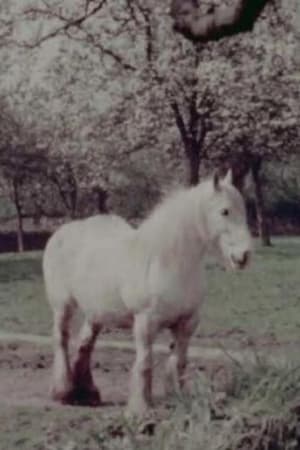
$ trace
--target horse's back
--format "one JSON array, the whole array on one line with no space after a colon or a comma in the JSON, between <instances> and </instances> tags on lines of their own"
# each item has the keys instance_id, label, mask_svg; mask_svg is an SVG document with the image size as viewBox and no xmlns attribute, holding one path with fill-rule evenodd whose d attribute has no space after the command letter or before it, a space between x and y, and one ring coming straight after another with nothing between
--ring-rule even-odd
<instances>
[{"instance_id":1,"label":"horse's back","mask_svg":"<svg viewBox=\"0 0 300 450\"><path fill-rule=\"evenodd\" d=\"M80 221L83 225L86 231L90 233L95 233L99 237L106 235L113 235L116 233L120 233L125 232L133 228L122 218L116 215L110 215L106 214L104 215L98 215L90 217L81 221Z\"/></svg>"},{"instance_id":2,"label":"horse's back","mask_svg":"<svg viewBox=\"0 0 300 450\"><path fill-rule=\"evenodd\" d=\"M125 220L118 216L114 215L98 215L86 219L73 221L63 225L51 236L46 246L43 259L43 270L47 294L50 302L54 302L61 301L71 296L72 286L72 281L74 269L77 265L83 251L87 247L92 247L97 242L106 240L129 232L133 229Z\"/></svg>"}]
</instances>

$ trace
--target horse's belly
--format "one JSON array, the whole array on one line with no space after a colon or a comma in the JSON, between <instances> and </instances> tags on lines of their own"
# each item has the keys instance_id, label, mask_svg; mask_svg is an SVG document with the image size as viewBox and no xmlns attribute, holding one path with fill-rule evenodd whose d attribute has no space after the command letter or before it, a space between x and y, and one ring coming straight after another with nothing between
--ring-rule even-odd
<instances>
[{"instance_id":1,"label":"horse's belly","mask_svg":"<svg viewBox=\"0 0 300 450\"><path fill-rule=\"evenodd\" d=\"M204 296L202 291L198 289L193 292L188 288L186 291L170 289L166 288L160 295L157 295L156 300L154 297L153 307L162 318L166 322L171 322L175 320L179 317L188 315L193 314L194 311L198 310L201 305Z\"/></svg>"},{"instance_id":2,"label":"horse's belly","mask_svg":"<svg viewBox=\"0 0 300 450\"><path fill-rule=\"evenodd\" d=\"M72 282L72 294L82 310L87 315L111 317L116 321L118 317L122 320L130 315L130 312L123 302L120 292L120 286L119 273L123 270L119 260L116 256L112 258L112 253L103 248L97 248L94 253L83 254L81 259L76 268ZM99 255L96 250L100 251Z\"/></svg>"},{"instance_id":3,"label":"horse's belly","mask_svg":"<svg viewBox=\"0 0 300 450\"><path fill-rule=\"evenodd\" d=\"M119 293L119 289L114 280L99 274L88 274L82 277L82 282L76 282L73 286L73 296L82 310L86 315L103 316L120 317L120 318L128 316L129 312L127 307L125 306Z\"/></svg>"}]
</instances>

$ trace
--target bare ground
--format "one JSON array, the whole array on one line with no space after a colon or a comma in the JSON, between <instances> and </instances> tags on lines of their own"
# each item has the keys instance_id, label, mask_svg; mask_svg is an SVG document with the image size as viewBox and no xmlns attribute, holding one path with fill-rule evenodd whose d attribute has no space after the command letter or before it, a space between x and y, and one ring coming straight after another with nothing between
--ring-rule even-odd
<instances>
[{"instance_id":1,"label":"bare ground","mask_svg":"<svg viewBox=\"0 0 300 450\"><path fill-rule=\"evenodd\" d=\"M109 334L95 350L93 360L93 372L96 383L101 391L103 403L100 407L95 408L60 405L52 401L49 392L52 367L52 350L49 337L29 336L0 334L0 387L0 450L13 450L21 448L25 450L97 450L104 448L123 448L124 429L121 415L124 411L128 393L128 383L134 356L132 343L119 335ZM187 373L188 382L191 386L200 374L202 384L204 375L212 389L214 401L216 417L223 418L223 402L227 395L234 391L235 381L233 367L242 361L245 350L227 352L208 346L214 342L197 338L191 348L191 358ZM163 378L164 364L168 351L168 346L162 342L156 346L155 357L154 388L155 424L172 415L174 404L165 397L163 390ZM279 346L277 355L287 354L291 355L291 349L299 348L294 346ZM107 442L116 442L116 446L102 447L102 438ZM265 348L264 342L260 347Z\"/></svg>"},{"instance_id":2,"label":"bare ground","mask_svg":"<svg viewBox=\"0 0 300 450\"><path fill-rule=\"evenodd\" d=\"M0 347L0 405L15 406L56 406L49 396L49 389L51 378L52 353L50 345L19 342L2 343ZM93 361L93 372L97 386L101 389L103 406L125 405L127 397L130 370L133 362L134 354L131 350L112 348L104 348L95 350ZM210 378L218 384L217 388L223 390L222 385L230 381L230 371L227 363L216 358L194 358L189 365L187 376L191 381L194 377L196 372L203 372ZM156 353L155 359L154 388L156 401L158 404L163 396L163 372L166 355Z\"/></svg>"},{"instance_id":3,"label":"bare ground","mask_svg":"<svg viewBox=\"0 0 300 450\"><path fill-rule=\"evenodd\" d=\"M52 357L51 338L42 336L0 333L0 405L17 406L58 406L51 400L50 391L52 363ZM258 342L253 343L243 332L241 336L235 333L233 337L230 332L230 337L235 341L235 345L226 346L226 336L212 336L208 338L195 337L190 348L190 361L187 373L188 380L194 380L199 372L203 373L213 384L217 391L227 391L230 386L232 365L237 364L255 362L259 353L259 357L269 357L271 362L279 362L294 358L298 351L298 342L292 342L280 343L270 337ZM99 342L93 354L93 373L96 383L100 390L104 406L125 405L128 393L128 385L131 367L134 359L134 346L128 333L120 332L106 334ZM163 379L164 365L168 352L169 339L164 334L156 345L155 350L154 391L157 403L164 397L163 388ZM219 338L225 343L225 348L215 346Z\"/></svg>"}]
</instances>

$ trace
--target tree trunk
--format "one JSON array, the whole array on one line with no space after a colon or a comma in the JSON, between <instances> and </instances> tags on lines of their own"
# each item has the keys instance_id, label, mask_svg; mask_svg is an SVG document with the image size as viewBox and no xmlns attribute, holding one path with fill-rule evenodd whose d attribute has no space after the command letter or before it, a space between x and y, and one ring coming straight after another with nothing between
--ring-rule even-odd
<instances>
[{"instance_id":1,"label":"tree trunk","mask_svg":"<svg viewBox=\"0 0 300 450\"><path fill-rule=\"evenodd\" d=\"M200 155L198 149L193 149L193 148L186 152L189 156L188 157L188 183L190 186L194 186L198 184L199 183L199 179L200 159Z\"/></svg>"},{"instance_id":2,"label":"tree trunk","mask_svg":"<svg viewBox=\"0 0 300 450\"><path fill-rule=\"evenodd\" d=\"M97 197L97 208L99 213L102 214L108 213L108 209L107 204L108 195L107 191L106 191L99 186L97 186L93 188L95 192Z\"/></svg>"},{"instance_id":3,"label":"tree trunk","mask_svg":"<svg viewBox=\"0 0 300 450\"><path fill-rule=\"evenodd\" d=\"M244 191L245 183L246 178L249 173L251 169L252 163L252 156L248 152L244 151L232 155L227 159L221 168L224 174L231 168L233 179L233 184L243 195Z\"/></svg>"},{"instance_id":4,"label":"tree trunk","mask_svg":"<svg viewBox=\"0 0 300 450\"><path fill-rule=\"evenodd\" d=\"M255 193L255 201L257 221L258 229L261 240L263 246L272 246L268 221L266 214L264 198L261 177L260 172L261 166L261 162L252 166L252 173L254 185Z\"/></svg>"},{"instance_id":5,"label":"tree trunk","mask_svg":"<svg viewBox=\"0 0 300 450\"><path fill-rule=\"evenodd\" d=\"M17 180L13 180L13 194L17 215L17 244L18 252L21 252L20 253L24 251L24 237L23 222L22 209L20 200L19 195L19 185Z\"/></svg>"},{"instance_id":6,"label":"tree trunk","mask_svg":"<svg viewBox=\"0 0 300 450\"><path fill-rule=\"evenodd\" d=\"M23 223L23 219L21 214L20 211L17 211L17 238L18 252L22 253L24 250L24 238Z\"/></svg>"}]
</instances>

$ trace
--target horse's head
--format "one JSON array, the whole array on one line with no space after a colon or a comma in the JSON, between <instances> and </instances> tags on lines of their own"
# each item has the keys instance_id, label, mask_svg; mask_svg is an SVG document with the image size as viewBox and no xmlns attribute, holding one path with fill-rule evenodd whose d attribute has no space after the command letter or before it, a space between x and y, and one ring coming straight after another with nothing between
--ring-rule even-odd
<instances>
[{"instance_id":1,"label":"horse's head","mask_svg":"<svg viewBox=\"0 0 300 450\"><path fill-rule=\"evenodd\" d=\"M252 250L252 241L249 229L247 223L246 211L244 201L240 193L232 184L232 174L230 170L222 180L217 174L213 177L209 192L205 209L205 219L208 238L215 248L221 254L226 266L235 269L243 269L248 264Z\"/></svg>"}]
</instances>

